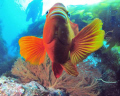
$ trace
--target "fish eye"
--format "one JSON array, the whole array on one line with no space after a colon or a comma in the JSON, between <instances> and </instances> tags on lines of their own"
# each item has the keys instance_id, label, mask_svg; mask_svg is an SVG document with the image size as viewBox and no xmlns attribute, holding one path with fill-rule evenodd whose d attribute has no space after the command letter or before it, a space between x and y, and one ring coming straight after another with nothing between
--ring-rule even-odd
<instances>
[{"instance_id":1,"label":"fish eye","mask_svg":"<svg viewBox=\"0 0 120 96\"><path fill-rule=\"evenodd\" d=\"M70 13L68 11L68 17L70 17Z\"/></svg>"},{"instance_id":2,"label":"fish eye","mask_svg":"<svg viewBox=\"0 0 120 96\"><path fill-rule=\"evenodd\" d=\"M46 16L49 12L48 10L46 13Z\"/></svg>"}]
</instances>

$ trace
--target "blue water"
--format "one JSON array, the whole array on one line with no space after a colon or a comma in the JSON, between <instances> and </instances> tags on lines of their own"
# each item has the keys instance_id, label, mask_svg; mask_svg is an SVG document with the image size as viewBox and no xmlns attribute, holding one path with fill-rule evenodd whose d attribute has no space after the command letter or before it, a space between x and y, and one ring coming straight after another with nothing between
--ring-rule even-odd
<instances>
[{"instance_id":1,"label":"blue water","mask_svg":"<svg viewBox=\"0 0 120 96\"><path fill-rule=\"evenodd\" d=\"M12 43L12 40L16 38L17 35L26 30L27 30L28 25L32 23L32 20L31 20L28 22L26 22L26 15L25 10L27 6L32 0L0 0L0 20L2 20L2 34L5 41L7 42L8 46ZM44 8L43 12L43 16L47 10L54 4L57 2L63 2L66 6L71 4L75 5L73 4L83 4L87 3L85 1L75 2L74 2L71 0L68 2L63 0L61 1L57 0L59 1L53 0L43 0L44 3L43 10ZM91 2L90 2L86 0L88 4L89 3L94 3L96 2L95 1L94 0L92 0ZM97 2L101 1L99 0L96 1Z\"/></svg>"},{"instance_id":2,"label":"blue water","mask_svg":"<svg viewBox=\"0 0 120 96\"><path fill-rule=\"evenodd\" d=\"M4 40L8 43L6 44L10 45L13 39L16 38L17 35L22 32L22 31L27 29L28 24L30 24L30 22L27 22L25 21L26 17L25 11L20 9L20 6L13 1L15 0L0 0L0 20L2 20L2 33Z\"/></svg>"}]
</instances>

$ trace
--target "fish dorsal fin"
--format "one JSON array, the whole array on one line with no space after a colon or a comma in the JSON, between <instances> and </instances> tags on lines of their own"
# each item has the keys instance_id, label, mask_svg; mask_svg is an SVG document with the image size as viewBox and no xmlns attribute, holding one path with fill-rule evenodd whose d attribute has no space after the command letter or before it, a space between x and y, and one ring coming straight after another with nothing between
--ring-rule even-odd
<instances>
[{"instance_id":1,"label":"fish dorsal fin","mask_svg":"<svg viewBox=\"0 0 120 96\"><path fill-rule=\"evenodd\" d=\"M20 52L21 56L23 56L24 57L26 61L28 61L32 64L40 64L44 62L44 60L46 53L45 48L43 44L43 39L38 38L33 36L24 36L26 37L22 37L19 41L20 48Z\"/></svg>"},{"instance_id":2,"label":"fish dorsal fin","mask_svg":"<svg viewBox=\"0 0 120 96\"><path fill-rule=\"evenodd\" d=\"M102 26L103 24L101 20L97 18L96 19L91 22L93 23L91 23L82 29L79 33L75 38L73 38L72 42L72 46L70 50L70 58L72 63L75 64L79 63L80 62L88 56L88 55L97 50L103 45L104 35L105 33L103 29L102 31Z\"/></svg>"},{"instance_id":3,"label":"fish dorsal fin","mask_svg":"<svg viewBox=\"0 0 120 96\"><path fill-rule=\"evenodd\" d=\"M79 33L79 29L78 24L76 24L70 21L71 26L74 32L75 36Z\"/></svg>"}]
</instances>

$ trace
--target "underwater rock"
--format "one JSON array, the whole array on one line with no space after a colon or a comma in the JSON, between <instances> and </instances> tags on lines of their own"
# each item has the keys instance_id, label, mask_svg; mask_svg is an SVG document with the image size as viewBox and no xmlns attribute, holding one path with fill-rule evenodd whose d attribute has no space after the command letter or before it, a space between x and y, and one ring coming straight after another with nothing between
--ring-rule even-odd
<instances>
[{"instance_id":1,"label":"underwater rock","mask_svg":"<svg viewBox=\"0 0 120 96\"><path fill-rule=\"evenodd\" d=\"M120 46L120 30L119 32L120 28L120 27L114 27L114 29L110 31L107 32L105 36L105 38L107 41L107 45L109 45L109 46L106 50L105 52L107 52L113 48L115 48ZM119 49L118 47L118 52L119 50Z\"/></svg>"},{"instance_id":2,"label":"underwater rock","mask_svg":"<svg viewBox=\"0 0 120 96\"><path fill-rule=\"evenodd\" d=\"M8 51L7 47L6 42L3 38L2 33L2 21L0 19L0 65L1 63L2 62L6 60L5 56L7 55Z\"/></svg>"},{"instance_id":3,"label":"underwater rock","mask_svg":"<svg viewBox=\"0 0 120 96\"><path fill-rule=\"evenodd\" d=\"M12 65L11 64L13 63L11 63L13 59L12 56L9 56L8 51L9 48L6 42L3 37L3 33L2 26L3 28L2 20L0 20L0 75L1 75L7 71L9 71L11 69ZM9 63L9 64L8 65L8 63Z\"/></svg>"},{"instance_id":4,"label":"underwater rock","mask_svg":"<svg viewBox=\"0 0 120 96\"><path fill-rule=\"evenodd\" d=\"M43 86L38 83L34 81L32 81L28 83L25 84L19 83L18 84L18 80L14 78L2 76L0 78L0 96L66 96L66 94L62 91L58 89L57 90L53 89L47 89L43 87Z\"/></svg>"}]
</instances>

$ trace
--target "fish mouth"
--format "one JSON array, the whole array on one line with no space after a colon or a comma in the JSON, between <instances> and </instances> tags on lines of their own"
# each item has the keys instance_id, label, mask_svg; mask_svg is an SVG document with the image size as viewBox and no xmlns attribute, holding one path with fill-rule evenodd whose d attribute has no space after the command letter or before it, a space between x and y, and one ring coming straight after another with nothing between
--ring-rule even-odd
<instances>
[{"instance_id":1,"label":"fish mouth","mask_svg":"<svg viewBox=\"0 0 120 96\"><path fill-rule=\"evenodd\" d=\"M53 11L49 14L48 18L49 16L50 19L54 18L58 18L65 21L66 23L67 19L67 14L61 9L57 9Z\"/></svg>"}]
</instances>

